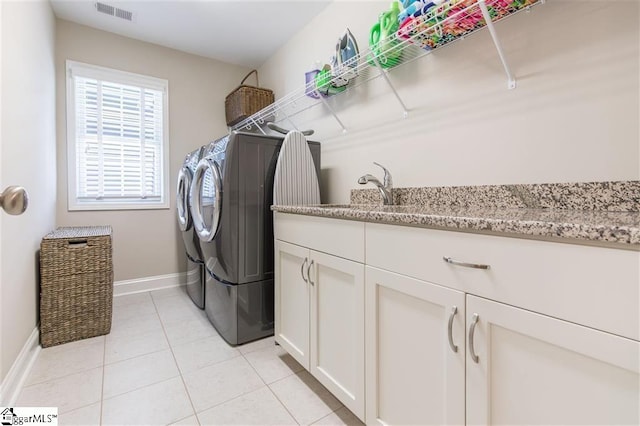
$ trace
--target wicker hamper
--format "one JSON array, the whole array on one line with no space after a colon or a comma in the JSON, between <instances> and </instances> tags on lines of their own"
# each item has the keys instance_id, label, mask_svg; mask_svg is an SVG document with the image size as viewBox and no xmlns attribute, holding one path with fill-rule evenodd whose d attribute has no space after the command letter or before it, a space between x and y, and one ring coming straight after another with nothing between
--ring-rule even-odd
<instances>
[{"instance_id":1,"label":"wicker hamper","mask_svg":"<svg viewBox=\"0 0 640 426\"><path fill-rule=\"evenodd\" d=\"M255 73L257 86L259 86L257 70L253 70L245 76L238 87L225 98L225 107L226 121L228 126L232 126L236 124L271 104L274 102L274 94L272 90L248 85L243 85L244 81L252 74Z\"/></svg>"},{"instance_id":2,"label":"wicker hamper","mask_svg":"<svg viewBox=\"0 0 640 426\"><path fill-rule=\"evenodd\" d=\"M110 226L97 226L95 227L73 227L59 228L42 238L40 256L40 341L42 346L46 347L110 333L112 316L113 283L112 248L111 238L112 230Z\"/></svg>"}]
</instances>

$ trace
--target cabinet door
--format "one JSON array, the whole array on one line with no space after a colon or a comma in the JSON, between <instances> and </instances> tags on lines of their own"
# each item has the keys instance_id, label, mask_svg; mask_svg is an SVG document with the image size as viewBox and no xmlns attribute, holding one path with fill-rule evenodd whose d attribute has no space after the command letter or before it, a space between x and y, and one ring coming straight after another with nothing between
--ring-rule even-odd
<instances>
[{"instance_id":1,"label":"cabinet door","mask_svg":"<svg viewBox=\"0 0 640 426\"><path fill-rule=\"evenodd\" d=\"M364 264L321 253L311 251L312 266L309 278L312 294L311 299L310 318L311 332L310 349L311 373L348 408L361 419L364 419Z\"/></svg>"},{"instance_id":2,"label":"cabinet door","mask_svg":"<svg viewBox=\"0 0 640 426\"><path fill-rule=\"evenodd\" d=\"M307 369L309 369L309 287L306 276L306 269L309 263L309 249L277 240L275 244L275 289L274 294L275 340L297 361Z\"/></svg>"},{"instance_id":3,"label":"cabinet door","mask_svg":"<svg viewBox=\"0 0 640 426\"><path fill-rule=\"evenodd\" d=\"M395 425L406 424L420 425L433 424L463 424L465 404L465 323L465 300L464 293L397 274L366 266L365 304L366 318L366 423Z\"/></svg>"},{"instance_id":4,"label":"cabinet door","mask_svg":"<svg viewBox=\"0 0 640 426\"><path fill-rule=\"evenodd\" d=\"M473 296L467 296L467 320L470 327L473 322L474 314L478 314L475 330L470 330L467 356L467 424L639 424L639 379L640 343L635 341ZM472 350L478 356L476 363L472 356Z\"/></svg>"}]
</instances>

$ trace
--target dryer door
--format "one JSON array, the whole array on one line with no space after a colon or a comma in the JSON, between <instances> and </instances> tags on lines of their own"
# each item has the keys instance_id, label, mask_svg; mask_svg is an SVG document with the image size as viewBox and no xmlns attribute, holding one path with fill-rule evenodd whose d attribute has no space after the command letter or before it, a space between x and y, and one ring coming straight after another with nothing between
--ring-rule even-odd
<instances>
[{"instance_id":1,"label":"dryer door","mask_svg":"<svg viewBox=\"0 0 640 426\"><path fill-rule=\"evenodd\" d=\"M189 195L191 207L191 213L194 226L199 237L203 241L208 242L212 241L216 234L220 220L222 201L222 182L220 170L218 163L212 159L208 158L204 158L199 162L195 172Z\"/></svg>"},{"instance_id":2,"label":"dryer door","mask_svg":"<svg viewBox=\"0 0 640 426\"><path fill-rule=\"evenodd\" d=\"M179 172L177 183L177 195L176 199L177 209L177 217L179 229L184 232L190 229L192 225L191 214L189 210L188 200L192 179L192 173L188 168L182 167Z\"/></svg>"}]
</instances>

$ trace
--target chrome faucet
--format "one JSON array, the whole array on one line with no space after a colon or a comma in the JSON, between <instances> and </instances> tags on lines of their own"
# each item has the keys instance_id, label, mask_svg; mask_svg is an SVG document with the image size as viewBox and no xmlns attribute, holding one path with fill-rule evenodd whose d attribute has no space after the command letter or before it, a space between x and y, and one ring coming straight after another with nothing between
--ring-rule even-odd
<instances>
[{"instance_id":1,"label":"chrome faucet","mask_svg":"<svg viewBox=\"0 0 640 426\"><path fill-rule=\"evenodd\" d=\"M376 162L372 163L376 165L383 169L384 173L383 184L374 176L370 174L363 175L358 179L358 183L362 185L366 184L370 182L376 185L380 192L382 196L384 205L393 205L393 188L392 177L389 171L385 167Z\"/></svg>"}]
</instances>

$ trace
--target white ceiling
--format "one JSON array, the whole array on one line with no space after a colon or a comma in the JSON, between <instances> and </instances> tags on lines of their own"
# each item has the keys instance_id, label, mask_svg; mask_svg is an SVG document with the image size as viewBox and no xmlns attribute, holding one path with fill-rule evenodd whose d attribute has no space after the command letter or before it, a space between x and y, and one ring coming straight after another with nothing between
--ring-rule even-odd
<instances>
[{"instance_id":1,"label":"white ceiling","mask_svg":"<svg viewBox=\"0 0 640 426\"><path fill-rule=\"evenodd\" d=\"M101 2L133 13L133 21L128 21L96 11L96 1L86 0L50 0L57 17L128 37L235 64L251 67L258 67L292 36L329 4L331 0L300 0L296 1L256 0L251 1L245 0L140 0L136 1L114 0L99 0Z\"/></svg>"}]
</instances>

